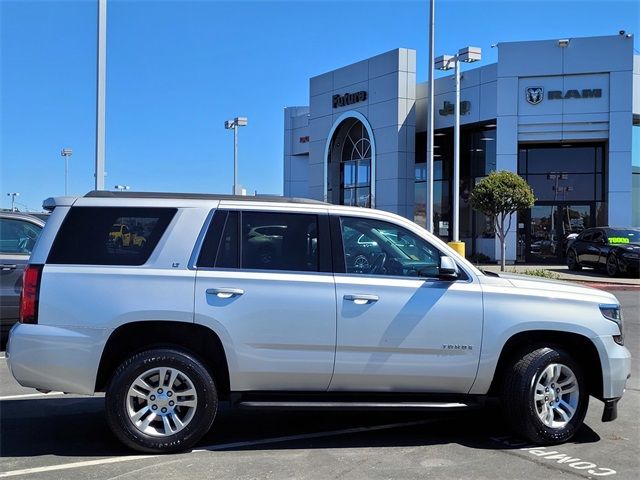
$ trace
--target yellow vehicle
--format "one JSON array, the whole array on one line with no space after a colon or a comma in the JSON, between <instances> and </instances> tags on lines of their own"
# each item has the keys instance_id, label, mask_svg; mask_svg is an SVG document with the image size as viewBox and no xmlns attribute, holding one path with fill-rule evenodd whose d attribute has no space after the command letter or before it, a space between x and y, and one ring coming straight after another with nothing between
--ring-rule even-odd
<instances>
[{"instance_id":1,"label":"yellow vehicle","mask_svg":"<svg viewBox=\"0 0 640 480\"><path fill-rule=\"evenodd\" d=\"M146 244L146 239L140 232L130 228L124 224L114 224L109 234L109 242L117 248L130 247L142 248Z\"/></svg>"}]
</instances>

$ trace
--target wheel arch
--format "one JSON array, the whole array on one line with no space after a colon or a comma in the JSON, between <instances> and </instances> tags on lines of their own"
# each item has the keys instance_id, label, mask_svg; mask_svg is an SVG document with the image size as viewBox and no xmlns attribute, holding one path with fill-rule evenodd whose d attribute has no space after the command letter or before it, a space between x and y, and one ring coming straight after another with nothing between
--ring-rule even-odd
<instances>
[{"instance_id":1,"label":"wheel arch","mask_svg":"<svg viewBox=\"0 0 640 480\"><path fill-rule=\"evenodd\" d=\"M176 321L140 321L126 324L119 327L112 332L102 352L95 384L95 392L105 391L106 387L117 367L127 358L137 353L153 348L176 348L184 351L194 356L201 361L214 377L219 396L222 400L228 397L230 389L229 371L226 355L222 342L215 332L204 326L196 324Z\"/></svg>"},{"instance_id":2,"label":"wheel arch","mask_svg":"<svg viewBox=\"0 0 640 480\"><path fill-rule=\"evenodd\" d=\"M531 351L537 348L549 347L562 349L572 356L577 363L581 366L586 380L589 394L597 398L602 398L603 386L602 368L598 351L596 347L588 337L577 333L546 330L520 331L509 338L501 350L489 391L489 395L495 396L499 393L502 382L509 367L514 361L522 355L525 350Z\"/></svg>"}]
</instances>

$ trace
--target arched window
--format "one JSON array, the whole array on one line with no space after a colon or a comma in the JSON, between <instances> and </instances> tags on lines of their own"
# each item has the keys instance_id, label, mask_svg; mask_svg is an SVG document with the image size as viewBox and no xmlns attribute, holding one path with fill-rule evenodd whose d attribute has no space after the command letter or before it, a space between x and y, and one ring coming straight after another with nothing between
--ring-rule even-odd
<instances>
[{"instance_id":1,"label":"arched window","mask_svg":"<svg viewBox=\"0 0 640 480\"><path fill-rule=\"evenodd\" d=\"M355 206L371 207L372 153L372 146L367 130L362 122L356 118L347 118L338 126L332 138L329 150L328 167L328 199L333 203Z\"/></svg>"}]
</instances>

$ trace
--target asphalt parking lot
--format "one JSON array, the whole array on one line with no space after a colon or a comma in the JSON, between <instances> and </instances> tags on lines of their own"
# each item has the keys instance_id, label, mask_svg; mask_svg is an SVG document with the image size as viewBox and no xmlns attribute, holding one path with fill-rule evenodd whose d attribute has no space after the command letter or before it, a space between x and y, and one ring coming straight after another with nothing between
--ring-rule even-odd
<instances>
[{"instance_id":1,"label":"asphalt parking lot","mask_svg":"<svg viewBox=\"0 0 640 480\"><path fill-rule=\"evenodd\" d=\"M139 455L127 450L113 437L104 419L102 398L42 394L18 386L10 375L4 361L0 361L0 477L56 479L139 479L222 478L245 479L365 478L384 479L446 478L503 479L536 478L599 478L636 479L640 470L640 372L640 288L612 291L621 300L626 327L626 342L635 358L627 391L619 406L618 421L601 423L602 404L593 398L583 428L570 443L554 447L537 448L512 437L496 405L479 411L433 414L360 412L297 412L239 411L223 407L211 431L192 452L161 456Z\"/></svg>"}]
</instances>

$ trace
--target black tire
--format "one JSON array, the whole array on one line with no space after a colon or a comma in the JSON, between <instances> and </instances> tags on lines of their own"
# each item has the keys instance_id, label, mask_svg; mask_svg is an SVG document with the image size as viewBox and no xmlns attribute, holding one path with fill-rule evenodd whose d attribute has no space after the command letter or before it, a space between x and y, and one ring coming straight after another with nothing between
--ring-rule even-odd
<instances>
[{"instance_id":1,"label":"black tire","mask_svg":"<svg viewBox=\"0 0 640 480\"><path fill-rule=\"evenodd\" d=\"M122 249L123 247L123 243L122 239L118 238L115 242L115 248L118 249Z\"/></svg>"},{"instance_id":2,"label":"black tire","mask_svg":"<svg viewBox=\"0 0 640 480\"><path fill-rule=\"evenodd\" d=\"M605 267L607 275L611 277L615 277L620 274L620 270L619 266L618 261L614 254L609 254L606 261L606 267Z\"/></svg>"},{"instance_id":3,"label":"black tire","mask_svg":"<svg viewBox=\"0 0 640 480\"><path fill-rule=\"evenodd\" d=\"M578 271L582 270L582 266L580 264L577 257L575 250L574 251L573 249L568 251L567 258L567 265L570 271Z\"/></svg>"},{"instance_id":4,"label":"black tire","mask_svg":"<svg viewBox=\"0 0 640 480\"><path fill-rule=\"evenodd\" d=\"M568 441L582 425L587 410L589 397L581 368L566 352L557 348L542 347L534 350L527 351L517 357L511 367L507 372L503 382L501 399L502 407L510 424L517 433L524 438L536 444L543 445L553 445ZM540 416L539 411L548 408L549 402L545 400L550 398L552 406L555 396L553 392L539 402L535 400L536 384L543 379L545 370L552 364L559 365L567 368L573 373L578 390L573 397L563 396L561 400L573 402L577 401L573 415L568 422L561 426L550 426L544 423ZM552 419L565 420L553 413Z\"/></svg>"},{"instance_id":5,"label":"black tire","mask_svg":"<svg viewBox=\"0 0 640 480\"><path fill-rule=\"evenodd\" d=\"M127 446L135 450L152 453L167 453L189 449L208 432L215 418L218 405L218 398L215 383L208 370L196 358L182 351L171 349L155 349L136 354L122 363L115 372L106 390L106 417L108 425L119 440ZM191 383L197 394L194 410L185 426L175 433L160 436L147 434L134 425L129 413L130 403L129 390L138 378L154 368L167 368L184 374ZM157 409L156 421L164 420ZM180 392L176 390L174 399L178 401ZM168 394L169 387L165 387L165 398ZM142 400L150 408L150 401ZM175 406L176 416L180 407Z\"/></svg>"}]
</instances>

